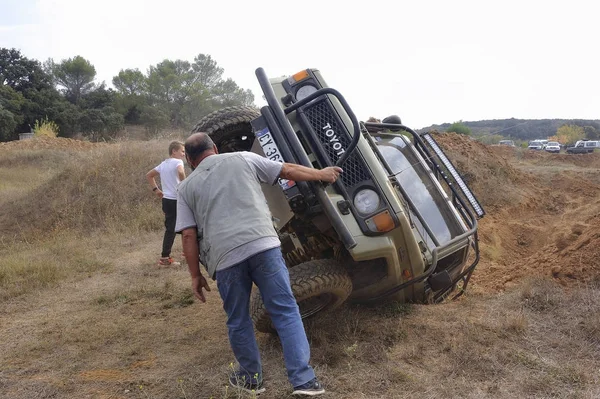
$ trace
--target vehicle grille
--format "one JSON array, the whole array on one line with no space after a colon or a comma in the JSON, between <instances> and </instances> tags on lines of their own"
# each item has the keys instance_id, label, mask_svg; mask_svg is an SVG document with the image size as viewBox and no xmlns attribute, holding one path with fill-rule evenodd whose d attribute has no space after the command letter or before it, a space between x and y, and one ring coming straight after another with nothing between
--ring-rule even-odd
<instances>
[{"instance_id":1,"label":"vehicle grille","mask_svg":"<svg viewBox=\"0 0 600 399\"><path fill-rule=\"evenodd\" d=\"M306 116L318 139L323 145L325 151L331 162L335 164L340 156L330 143L330 139L326 136L323 126L331 125L333 130L337 136L344 149L349 147L351 140L344 126L343 127L334 114L326 100L323 100L309 107L304 110ZM354 152L341 167L343 168L343 172L340 177L343 184L349 188L354 186L364 181L370 180L367 167L358 152Z\"/></svg>"}]
</instances>

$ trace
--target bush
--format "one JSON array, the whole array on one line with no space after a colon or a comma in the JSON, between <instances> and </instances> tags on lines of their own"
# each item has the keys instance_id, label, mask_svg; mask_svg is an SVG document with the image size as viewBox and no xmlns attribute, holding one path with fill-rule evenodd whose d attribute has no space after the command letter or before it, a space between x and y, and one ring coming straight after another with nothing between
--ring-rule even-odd
<instances>
[{"instance_id":1,"label":"bush","mask_svg":"<svg viewBox=\"0 0 600 399\"><path fill-rule=\"evenodd\" d=\"M57 137L59 130L58 125L53 121L49 121L47 117L40 121L36 120L33 128L35 137Z\"/></svg>"},{"instance_id":2,"label":"bush","mask_svg":"<svg viewBox=\"0 0 600 399\"><path fill-rule=\"evenodd\" d=\"M453 132L459 134L470 135L471 133L471 129L463 123L461 122L463 121L457 121L459 122L455 122L446 129L447 132Z\"/></svg>"}]
</instances>

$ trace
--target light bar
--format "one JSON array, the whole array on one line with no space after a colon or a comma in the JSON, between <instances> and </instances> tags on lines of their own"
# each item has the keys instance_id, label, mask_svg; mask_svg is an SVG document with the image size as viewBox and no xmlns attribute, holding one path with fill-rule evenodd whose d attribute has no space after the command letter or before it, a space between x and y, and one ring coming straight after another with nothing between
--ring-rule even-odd
<instances>
[{"instance_id":1,"label":"light bar","mask_svg":"<svg viewBox=\"0 0 600 399\"><path fill-rule=\"evenodd\" d=\"M484 217L485 212L475 197L462 178L458 173L454 166L444 153L437 143L430 134L425 134L420 137L425 139L450 173L469 202L473 208L476 213L478 218Z\"/></svg>"}]
</instances>

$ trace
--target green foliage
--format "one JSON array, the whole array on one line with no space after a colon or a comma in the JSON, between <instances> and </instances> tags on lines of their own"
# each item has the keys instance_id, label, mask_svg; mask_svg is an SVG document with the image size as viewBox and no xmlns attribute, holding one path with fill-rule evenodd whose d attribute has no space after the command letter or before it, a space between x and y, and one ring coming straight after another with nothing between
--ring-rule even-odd
<instances>
[{"instance_id":1,"label":"green foliage","mask_svg":"<svg viewBox=\"0 0 600 399\"><path fill-rule=\"evenodd\" d=\"M588 139L593 140L597 140L599 137L600 139L600 134L597 129L593 126L584 126L585 137Z\"/></svg>"},{"instance_id":2,"label":"green foliage","mask_svg":"<svg viewBox=\"0 0 600 399\"><path fill-rule=\"evenodd\" d=\"M0 105L11 112L17 125L9 135L3 135L0 140L11 140L16 139L19 132L29 132L35 121L47 116L51 120L56 120L65 101L53 86L51 76L43 70L41 64L37 61L28 59L15 49L0 48ZM4 114L5 120L8 114Z\"/></svg>"},{"instance_id":3,"label":"green foliage","mask_svg":"<svg viewBox=\"0 0 600 399\"><path fill-rule=\"evenodd\" d=\"M158 133L169 125L169 119L166 113L156 107L145 106L141 112L140 119L149 133L154 135Z\"/></svg>"},{"instance_id":4,"label":"green foliage","mask_svg":"<svg viewBox=\"0 0 600 399\"><path fill-rule=\"evenodd\" d=\"M7 110L0 107L0 140L6 140L11 139L14 133L17 124L13 113Z\"/></svg>"},{"instance_id":5,"label":"green foliage","mask_svg":"<svg viewBox=\"0 0 600 399\"><path fill-rule=\"evenodd\" d=\"M226 81L222 81L215 85L216 86L212 89L213 99L214 103L220 106L244 105L248 106L252 105L254 101L254 97L251 91L242 89L231 79L227 79Z\"/></svg>"},{"instance_id":6,"label":"green foliage","mask_svg":"<svg viewBox=\"0 0 600 399\"><path fill-rule=\"evenodd\" d=\"M459 122L455 122L449 126L446 130L448 132L453 132L458 134L469 135L471 134L471 129L467 126L461 121L457 121Z\"/></svg>"},{"instance_id":7,"label":"green foliage","mask_svg":"<svg viewBox=\"0 0 600 399\"><path fill-rule=\"evenodd\" d=\"M110 139L125 124L144 124L149 133L154 134L167 127L188 128L204 116L217 108L234 105L253 105L254 99L252 92L241 88L231 79L223 80L223 70L210 55L198 54L193 61L166 59L156 65L150 66L146 75L138 69L122 69L112 80L114 89L95 83L96 70L93 64L81 56L65 59L58 63L50 58L42 65L37 61L24 58L18 50L0 48L0 106L3 110L0 140L14 140L19 132L30 131L35 121L47 118L56 123L62 136L70 137L80 133L93 140Z\"/></svg>"},{"instance_id":8,"label":"green foliage","mask_svg":"<svg viewBox=\"0 0 600 399\"><path fill-rule=\"evenodd\" d=\"M139 96L146 92L146 77L137 69L122 69L117 76L113 77L112 82L118 92L124 96Z\"/></svg>"},{"instance_id":9,"label":"green foliage","mask_svg":"<svg viewBox=\"0 0 600 399\"><path fill-rule=\"evenodd\" d=\"M569 143L574 143L578 140L584 139L585 135L585 131L583 127L575 125L563 125L557 129L555 136L560 143L568 144Z\"/></svg>"},{"instance_id":10,"label":"green foliage","mask_svg":"<svg viewBox=\"0 0 600 399\"><path fill-rule=\"evenodd\" d=\"M11 140L16 138L16 128L23 123L22 109L26 101L22 94L16 91L11 86L4 86L0 85L0 140Z\"/></svg>"},{"instance_id":11,"label":"green foliage","mask_svg":"<svg viewBox=\"0 0 600 399\"><path fill-rule=\"evenodd\" d=\"M114 138L115 134L119 132L123 128L124 122L123 116L115 111L112 107L108 106L101 109L88 109L82 112L80 117L78 123L82 132L88 135L92 140L97 141L101 139L109 139Z\"/></svg>"},{"instance_id":12,"label":"green foliage","mask_svg":"<svg viewBox=\"0 0 600 399\"><path fill-rule=\"evenodd\" d=\"M78 55L78 56L64 60L57 64L51 59L47 61L47 67L51 72L56 83L63 88L67 99L73 103L78 104L82 96L95 88L94 80L96 75L95 67L86 59Z\"/></svg>"}]
</instances>

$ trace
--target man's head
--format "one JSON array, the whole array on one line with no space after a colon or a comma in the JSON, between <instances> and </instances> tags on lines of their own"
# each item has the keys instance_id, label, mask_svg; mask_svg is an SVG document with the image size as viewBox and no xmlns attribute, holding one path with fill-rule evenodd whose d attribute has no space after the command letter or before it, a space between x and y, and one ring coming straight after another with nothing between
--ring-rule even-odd
<instances>
[{"instance_id":1,"label":"man's head","mask_svg":"<svg viewBox=\"0 0 600 399\"><path fill-rule=\"evenodd\" d=\"M168 150L169 152L169 156L172 157L179 159L184 159L185 156L184 145L182 142L178 141L172 141L169 146Z\"/></svg>"},{"instance_id":2,"label":"man's head","mask_svg":"<svg viewBox=\"0 0 600 399\"><path fill-rule=\"evenodd\" d=\"M203 159L211 155L218 154L218 151L216 146L208 134L201 132L195 133L188 137L185 142L185 153L187 161L193 171Z\"/></svg>"}]
</instances>

